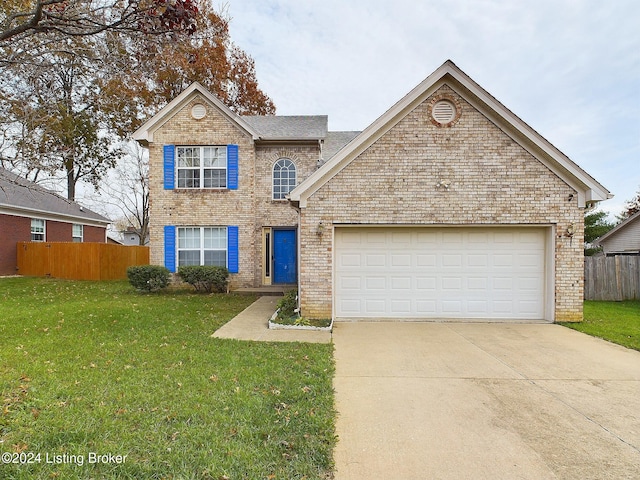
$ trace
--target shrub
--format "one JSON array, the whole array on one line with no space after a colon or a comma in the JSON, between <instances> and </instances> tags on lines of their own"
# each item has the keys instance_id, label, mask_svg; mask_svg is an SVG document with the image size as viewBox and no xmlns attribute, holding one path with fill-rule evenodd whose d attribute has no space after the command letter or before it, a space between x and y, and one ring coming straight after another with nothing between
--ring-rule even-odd
<instances>
[{"instance_id":1,"label":"shrub","mask_svg":"<svg viewBox=\"0 0 640 480\"><path fill-rule=\"evenodd\" d=\"M138 290L147 291L156 291L167 287L170 283L171 273L166 267L154 265L140 265L138 266L132 266L127 269L127 276L131 285Z\"/></svg>"},{"instance_id":2,"label":"shrub","mask_svg":"<svg viewBox=\"0 0 640 480\"><path fill-rule=\"evenodd\" d=\"M297 290L293 289L286 293L282 299L279 302L277 306L279 310L278 313L278 317L282 319L290 319L298 314L297 310L298 306L297 295Z\"/></svg>"},{"instance_id":3,"label":"shrub","mask_svg":"<svg viewBox=\"0 0 640 480\"><path fill-rule=\"evenodd\" d=\"M187 283L191 284L197 292L216 293L223 293L227 291L229 271L225 267L217 266L184 266L178 268L178 275Z\"/></svg>"}]
</instances>

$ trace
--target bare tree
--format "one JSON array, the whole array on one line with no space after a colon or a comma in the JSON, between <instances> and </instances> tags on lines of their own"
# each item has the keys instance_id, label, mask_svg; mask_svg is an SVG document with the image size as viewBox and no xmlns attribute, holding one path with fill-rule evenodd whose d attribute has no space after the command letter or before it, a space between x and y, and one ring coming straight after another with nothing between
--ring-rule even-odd
<instances>
[{"instance_id":1,"label":"bare tree","mask_svg":"<svg viewBox=\"0 0 640 480\"><path fill-rule=\"evenodd\" d=\"M147 34L179 31L186 32L194 32L194 19L198 12L196 0L47 0L17 1L5 0L0 8L0 42L17 41L35 35L59 35L63 37L91 36L106 31L125 31L130 33L141 32Z\"/></svg>"},{"instance_id":2,"label":"bare tree","mask_svg":"<svg viewBox=\"0 0 640 480\"><path fill-rule=\"evenodd\" d=\"M94 194L91 198L92 203L101 204L102 209L107 216L117 215L114 222L122 232L132 226L140 239L140 245L144 245L149 233L149 183L148 176L149 168L148 151L134 142L130 142L125 149L125 156L119 161L117 166L109 175L106 181L100 187L99 196Z\"/></svg>"}]
</instances>

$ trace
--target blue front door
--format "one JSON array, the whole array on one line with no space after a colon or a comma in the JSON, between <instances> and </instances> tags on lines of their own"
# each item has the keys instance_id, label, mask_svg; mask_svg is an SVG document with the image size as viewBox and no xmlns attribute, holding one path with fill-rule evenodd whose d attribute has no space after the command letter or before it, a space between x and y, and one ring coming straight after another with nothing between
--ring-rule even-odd
<instances>
[{"instance_id":1,"label":"blue front door","mask_svg":"<svg viewBox=\"0 0 640 480\"><path fill-rule=\"evenodd\" d=\"M284 230L273 230L273 283L280 284L293 284L297 282L296 253L296 229Z\"/></svg>"}]
</instances>

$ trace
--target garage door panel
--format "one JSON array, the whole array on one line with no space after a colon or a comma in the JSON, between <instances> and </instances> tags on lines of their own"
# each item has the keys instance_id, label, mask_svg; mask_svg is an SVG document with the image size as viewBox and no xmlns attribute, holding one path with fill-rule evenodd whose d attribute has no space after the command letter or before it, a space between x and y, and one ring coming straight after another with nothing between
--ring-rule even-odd
<instances>
[{"instance_id":1,"label":"garage door panel","mask_svg":"<svg viewBox=\"0 0 640 480\"><path fill-rule=\"evenodd\" d=\"M444 254L441 256L442 262L442 266L446 268L457 267L462 267L462 258L463 258L461 254Z\"/></svg>"},{"instance_id":2,"label":"garage door panel","mask_svg":"<svg viewBox=\"0 0 640 480\"><path fill-rule=\"evenodd\" d=\"M341 253L338 258L338 265L341 267L361 267L361 255L357 254L347 254Z\"/></svg>"},{"instance_id":3,"label":"garage door panel","mask_svg":"<svg viewBox=\"0 0 640 480\"><path fill-rule=\"evenodd\" d=\"M475 267L482 268L486 268L489 264L489 254L468 254L466 258L467 260L467 266L471 268Z\"/></svg>"},{"instance_id":4,"label":"garage door panel","mask_svg":"<svg viewBox=\"0 0 640 480\"><path fill-rule=\"evenodd\" d=\"M435 317L437 312L436 311L436 301L434 300L429 301L425 300L418 300L416 303L416 311L419 317Z\"/></svg>"},{"instance_id":5,"label":"garage door panel","mask_svg":"<svg viewBox=\"0 0 640 480\"><path fill-rule=\"evenodd\" d=\"M416 277L416 284L417 290L430 290L435 291L437 286L437 279L434 277Z\"/></svg>"},{"instance_id":6,"label":"garage door panel","mask_svg":"<svg viewBox=\"0 0 640 480\"><path fill-rule=\"evenodd\" d=\"M390 267L408 267L412 265L412 256L407 254L390 254Z\"/></svg>"},{"instance_id":7,"label":"garage door panel","mask_svg":"<svg viewBox=\"0 0 640 480\"><path fill-rule=\"evenodd\" d=\"M436 255L432 254L417 254L416 256L417 262L417 266L420 267L435 267L437 263L437 259Z\"/></svg>"},{"instance_id":8,"label":"garage door panel","mask_svg":"<svg viewBox=\"0 0 640 480\"><path fill-rule=\"evenodd\" d=\"M386 301L377 299L370 299L365 301L365 314L377 314L383 317L387 310L386 305Z\"/></svg>"},{"instance_id":9,"label":"garage door panel","mask_svg":"<svg viewBox=\"0 0 640 480\"><path fill-rule=\"evenodd\" d=\"M391 283L390 288L395 291L407 291L412 292L412 279L409 277L391 277Z\"/></svg>"},{"instance_id":10,"label":"garage door panel","mask_svg":"<svg viewBox=\"0 0 640 480\"><path fill-rule=\"evenodd\" d=\"M364 265L371 267L384 267L387 265L386 260L387 260L386 255L382 254L365 254L365 260Z\"/></svg>"},{"instance_id":11,"label":"garage door panel","mask_svg":"<svg viewBox=\"0 0 640 480\"><path fill-rule=\"evenodd\" d=\"M387 287L387 277L370 276L365 278L364 279L367 289L372 292L376 290L380 290L384 291Z\"/></svg>"},{"instance_id":12,"label":"garage door panel","mask_svg":"<svg viewBox=\"0 0 640 480\"><path fill-rule=\"evenodd\" d=\"M480 291L486 291L488 288L489 282L486 277L468 277L467 280L467 289L475 292Z\"/></svg>"},{"instance_id":13,"label":"garage door panel","mask_svg":"<svg viewBox=\"0 0 640 480\"><path fill-rule=\"evenodd\" d=\"M462 290L462 278L455 276L457 277L443 277L441 285L442 290L446 292L455 291L457 292Z\"/></svg>"},{"instance_id":14,"label":"garage door panel","mask_svg":"<svg viewBox=\"0 0 640 480\"><path fill-rule=\"evenodd\" d=\"M467 302L468 310L469 314L482 314L489 313L489 305L488 301L484 300L470 300Z\"/></svg>"},{"instance_id":15,"label":"garage door panel","mask_svg":"<svg viewBox=\"0 0 640 480\"><path fill-rule=\"evenodd\" d=\"M361 283L362 277L358 276L342 276L339 281L338 287L345 290L352 290L361 291Z\"/></svg>"},{"instance_id":16,"label":"garage door panel","mask_svg":"<svg viewBox=\"0 0 640 480\"><path fill-rule=\"evenodd\" d=\"M422 227L408 228L363 227L359 228L337 228L335 240L335 308L337 317L372 317L515 318L540 319L544 317L545 228L426 228Z\"/></svg>"}]
</instances>

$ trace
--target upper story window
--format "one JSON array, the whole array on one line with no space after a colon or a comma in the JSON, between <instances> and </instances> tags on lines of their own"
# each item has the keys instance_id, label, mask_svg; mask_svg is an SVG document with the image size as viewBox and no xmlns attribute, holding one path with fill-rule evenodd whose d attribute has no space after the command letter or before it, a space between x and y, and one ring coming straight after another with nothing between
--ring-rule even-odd
<instances>
[{"instance_id":1,"label":"upper story window","mask_svg":"<svg viewBox=\"0 0 640 480\"><path fill-rule=\"evenodd\" d=\"M45 220L39 219L31 219L31 241L38 242L45 242Z\"/></svg>"},{"instance_id":2,"label":"upper story window","mask_svg":"<svg viewBox=\"0 0 640 480\"><path fill-rule=\"evenodd\" d=\"M226 146L187 146L185 147L176 147L178 188L209 188L213 189L220 188L227 188L227 150Z\"/></svg>"},{"instance_id":3,"label":"upper story window","mask_svg":"<svg viewBox=\"0 0 640 480\"><path fill-rule=\"evenodd\" d=\"M72 241L75 242L83 242L83 225L79 224L73 224L72 227Z\"/></svg>"},{"instance_id":4,"label":"upper story window","mask_svg":"<svg viewBox=\"0 0 640 480\"><path fill-rule=\"evenodd\" d=\"M288 193L296 187L296 167L293 161L287 158L281 158L274 164L273 171L273 200L284 200Z\"/></svg>"}]
</instances>

